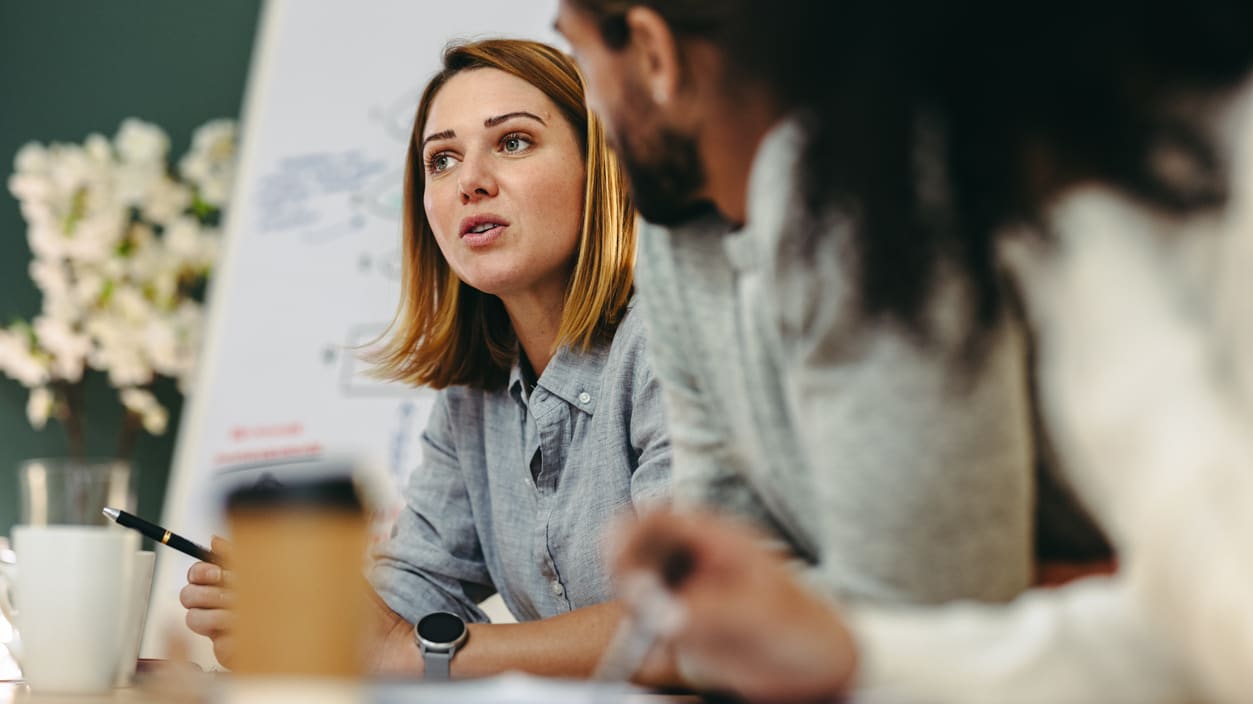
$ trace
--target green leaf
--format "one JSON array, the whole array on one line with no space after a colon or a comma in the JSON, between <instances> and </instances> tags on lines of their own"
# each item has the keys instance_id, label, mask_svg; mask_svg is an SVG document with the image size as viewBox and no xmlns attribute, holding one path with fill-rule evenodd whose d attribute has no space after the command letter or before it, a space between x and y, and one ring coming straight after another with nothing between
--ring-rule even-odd
<instances>
[{"instance_id":1,"label":"green leaf","mask_svg":"<svg viewBox=\"0 0 1253 704\"><path fill-rule=\"evenodd\" d=\"M86 207L87 192L86 188L80 187L75 193L72 199L70 211L66 215L62 223L62 229L64 234L70 235L78 223L83 217Z\"/></svg>"},{"instance_id":2,"label":"green leaf","mask_svg":"<svg viewBox=\"0 0 1253 704\"><path fill-rule=\"evenodd\" d=\"M105 283L99 298L99 305L104 306L108 304L115 290L115 283L113 279L109 279Z\"/></svg>"},{"instance_id":3,"label":"green leaf","mask_svg":"<svg viewBox=\"0 0 1253 704\"><path fill-rule=\"evenodd\" d=\"M191 206L191 210L202 223L207 220L215 214L217 209L212 205L202 199L198 191L196 191Z\"/></svg>"}]
</instances>

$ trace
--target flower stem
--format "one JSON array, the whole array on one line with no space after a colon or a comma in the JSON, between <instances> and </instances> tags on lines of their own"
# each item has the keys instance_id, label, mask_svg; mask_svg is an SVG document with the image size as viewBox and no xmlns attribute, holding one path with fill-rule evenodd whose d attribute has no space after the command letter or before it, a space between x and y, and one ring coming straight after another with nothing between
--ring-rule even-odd
<instances>
[{"instance_id":1,"label":"flower stem","mask_svg":"<svg viewBox=\"0 0 1253 704\"><path fill-rule=\"evenodd\" d=\"M67 436L71 457L81 460L85 458L84 429L85 422L83 418L84 405L83 400L83 381L77 382L62 382L58 384L65 406L65 410L62 420Z\"/></svg>"},{"instance_id":2,"label":"flower stem","mask_svg":"<svg viewBox=\"0 0 1253 704\"><path fill-rule=\"evenodd\" d=\"M123 422L119 436L119 440L117 457L125 459L129 458L134 447L139 428L141 427L141 418L139 414L126 409Z\"/></svg>"}]
</instances>

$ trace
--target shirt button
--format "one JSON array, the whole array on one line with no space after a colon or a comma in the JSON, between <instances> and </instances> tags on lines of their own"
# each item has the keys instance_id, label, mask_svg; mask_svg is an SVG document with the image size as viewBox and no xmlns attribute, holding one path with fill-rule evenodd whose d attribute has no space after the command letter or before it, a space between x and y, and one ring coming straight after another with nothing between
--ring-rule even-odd
<instances>
[{"instance_id":1,"label":"shirt button","mask_svg":"<svg viewBox=\"0 0 1253 704\"><path fill-rule=\"evenodd\" d=\"M551 588L554 595L560 597L564 595L564 589L560 582L554 579L551 584Z\"/></svg>"},{"instance_id":2,"label":"shirt button","mask_svg":"<svg viewBox=\"0 0 1253 704\"><path fill-rule=\"evenodd\" d=\"M585 405L589 403L591 399L590 393L585 392L581 392L578 397L579 402Z\"/></svg>"}]
</instances>

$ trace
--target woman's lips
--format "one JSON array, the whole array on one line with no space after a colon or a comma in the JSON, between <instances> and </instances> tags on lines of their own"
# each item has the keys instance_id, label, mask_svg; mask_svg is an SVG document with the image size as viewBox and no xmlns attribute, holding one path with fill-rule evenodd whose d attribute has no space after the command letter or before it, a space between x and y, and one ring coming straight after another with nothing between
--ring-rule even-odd
<instances>
[{"instance_id":1,"label":"woman's lips","mask_svg":"<svg viewBox=\"0 0 1253 704\"><path fill-rule=\"evenodd\" d=\"M507 225L499 224L481 232L468 232L462 235L461 240L468 246L472 248L482 247L490 244L500 237L507 227Z\"/></svg>"},{"instance_id":2,"label":"woman's lips","mask_svg":"<svg viewBox=\"0 0 1253 704\"><path fill-rule=\"evenodd\" d=\"M463 219L460 224L460 235L463 242L468 246L473 248L485 246L496 240L510 224L505 219L493 213L481 213Z\"/></svg>"}]
</instances>

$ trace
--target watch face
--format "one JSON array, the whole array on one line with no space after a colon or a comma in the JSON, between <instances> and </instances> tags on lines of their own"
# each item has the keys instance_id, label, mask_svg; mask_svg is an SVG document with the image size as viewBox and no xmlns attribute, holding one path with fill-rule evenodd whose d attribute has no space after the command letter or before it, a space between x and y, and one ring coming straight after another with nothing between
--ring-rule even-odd
<instances>
[{"instance_id":1,"label":"watch face","mask_svg":"<svg viewBox=\"0 0 1253 704\"><path fill-rule=\"evenodd\" d=\"M427 615L420 620L417 626L418 635L423 639L432 643L442 643L449 644L454 643L465 633L466 627L462 619L454 614L443 612L436 612Z\"/></svg>"}]
</instances>

